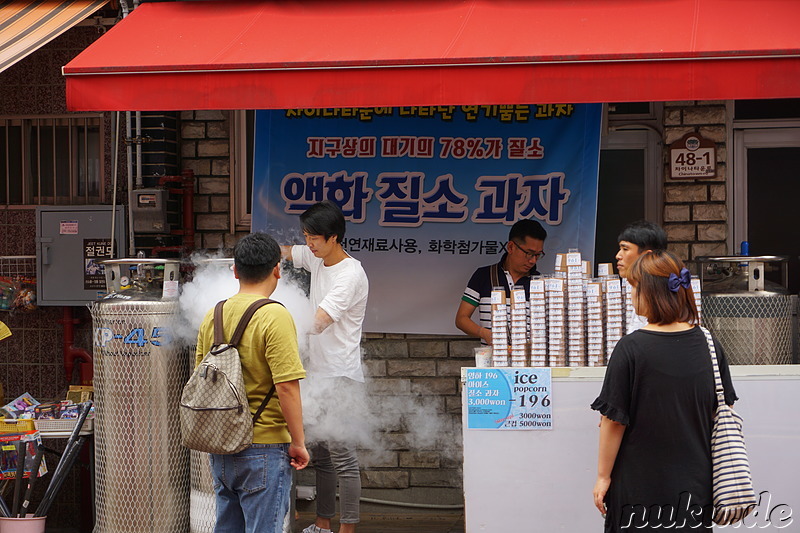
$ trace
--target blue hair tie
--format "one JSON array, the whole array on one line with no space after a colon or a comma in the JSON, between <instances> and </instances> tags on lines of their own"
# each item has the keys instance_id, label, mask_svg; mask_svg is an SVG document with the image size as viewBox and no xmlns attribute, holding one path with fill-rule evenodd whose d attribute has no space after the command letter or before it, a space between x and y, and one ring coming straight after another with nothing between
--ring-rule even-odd
<instances>
[{"instance_id":1,"label":"blue hair tie","mask_svg":"<svg viewBox=\"0 0 800 533\"><path fill-rule=\"evenodd\" d=\"M677 293L680 287L687 289L691 286L691 274L687 268L682 268L679 276L674 273L670 273L668 280L668 287L670 291Z\"/></svg>"}]
</instances>

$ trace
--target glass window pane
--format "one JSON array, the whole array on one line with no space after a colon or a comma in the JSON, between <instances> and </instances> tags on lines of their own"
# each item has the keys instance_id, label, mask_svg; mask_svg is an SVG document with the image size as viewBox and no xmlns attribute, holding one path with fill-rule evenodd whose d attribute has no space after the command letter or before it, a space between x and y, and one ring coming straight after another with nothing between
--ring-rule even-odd
<instances>
[{"instance_id":1,"label":"glass window pane","mask_svg":"<svg viewBox=\"0 0 800 533\"><path fill-rule=\"evenodd\" d=\"M8 127L8 170L10 194L9 195L9 203L14 204L18 204L23 203L23 189L22 148L22 127L18 125L12 125Z\"/></svg>"},{"instance_id":2,"label":"glass window pane","mask_svg":"<svg viewBox=\"0 0 800 533\"><path fill-rule=\"evenodd\" d=\"M39 180L41 181L41 196L40 203L53 203L54 192L53 173L54 175L53 132L53 126L42 121L36 130L37 134L32 136L32 142L34 145L31 150L32 155L31 160L32 167Z\"/></svg>"}]
</instances>

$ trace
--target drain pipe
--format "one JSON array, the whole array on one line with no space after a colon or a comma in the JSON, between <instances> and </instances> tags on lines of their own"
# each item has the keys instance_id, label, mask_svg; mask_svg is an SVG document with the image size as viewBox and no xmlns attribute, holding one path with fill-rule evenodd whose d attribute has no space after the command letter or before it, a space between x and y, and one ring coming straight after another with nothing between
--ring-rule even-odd
<instances>
[{"instance_id":1,"label":"drain pipe","mask_svg":"<svg viewBox=\"0 0 800 533\"><path fill-rule=\"evenodd\" d=\"M74 346L74 326L82 322L78 319L74 318L72 307L66 305L63 309L63 318L59 321L63 326L63 364L67 381L71 382L74 366L77 361L80 365L79 370L80 385L93 385L93 357L85 350Z\"/></svg>"},{"instance_id":2,"label":"drain pipe","mask_svg":"<svg viewBox=\"0 0 800 533\"><path fill-rule=\"evenodd\" d=\"M143 188L142 165L142 146L141 111L135 111L136 135L136 179L135 184L137 189Z\"/></svg>"},{"instance_id":3,"label":"drain pipe","mask_svg":"<svg viewBox=\"0 0 800 533\"><path fill-rule=\"evenodd\" d=\"M133 193L134 184L133 177L133 156L131 143L132 137L132 116L130 111L126 111L126 138L127 174L128 204L128 255L131 256L135 253L135 246L133 226L133 214L132 209L134 196ZM130 11L127 0L120 0L120 5L123 19L127 17Z\"/></svg>"},{"instance_id":4,"label":"drain pipe","mask_svg":"<svg viewBox=\"0 0 800 533\"><path fill-rule=\"evenodd\" d=\"M121 115L119 111L114 112L115 119L114 132L112 180L112 203L110 244L111 242L110 259L115 259L116 237L116 220L117 198L117 189L119 166L119 145L120 123Z\"/></svg>"}]
</instances>

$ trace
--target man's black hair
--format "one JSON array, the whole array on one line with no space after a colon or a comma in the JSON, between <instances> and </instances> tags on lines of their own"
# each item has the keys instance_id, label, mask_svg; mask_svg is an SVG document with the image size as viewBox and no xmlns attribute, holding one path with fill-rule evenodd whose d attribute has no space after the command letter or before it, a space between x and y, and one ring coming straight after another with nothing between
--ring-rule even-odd
<instances>
[{"instance_id":1,"label":"man's black hair","mask_svg":"<svg viewBox=\"0 0 800 533\"><path fill-rule=\"evenodd\" d=\"M273 237L263 232L257 232L246 235L238 241L234 248L234 264L240 280L249 283L257 283L266 279L280 260L281 256L280 247Z\"/></svg>"},{"instance_id":2,"label":"man's black hair","mask_svg":"<svg viewBox=\"0 0 800 533\"><path fill-rule=\"evenodd\" d=\"M524 241L527 236L538 240L544 241L547 237L547 233L543 226L537 221L530 219L523 219L516 222L511 228L509 234L509 241L514 241L519 240Z\"/></svg>"},{"instance_id":3,"label":"man's black hair","mask_svg":"<svg viewBox=\"0 0 800 533\"><path fill-rule=\"evenodd\" d=\"M618 236L618 242L625 241L629 242L638 246L641 253L647 250L665 250L667 247L667 235L663 228L652 222L645 220L638 220L627 225Z\"/></svg>"},{"instance_id":4,"label":"man's black hair","mask_svg":"<svg viewBox=\"0 0 800 533\"><path fill-rule=\"evenodd\" d=\"M326 241L332 236L336 236L338 244L342 243L345 233L345 218L339 206L328 200L326 200L313 205L300 215L300 222L303 231L310 235L318 235L323 236Z\"/></svg>"}]
</instances>

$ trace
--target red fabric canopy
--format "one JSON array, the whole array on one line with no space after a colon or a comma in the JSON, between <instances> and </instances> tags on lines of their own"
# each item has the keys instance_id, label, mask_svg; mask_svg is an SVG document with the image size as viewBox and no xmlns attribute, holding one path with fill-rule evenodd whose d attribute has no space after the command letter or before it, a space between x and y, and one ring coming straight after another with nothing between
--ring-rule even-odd
<instances>
[{"instance_id":1,"label":"red fabric canopy","mask_svg":"<svg viewBox=\"0 0 800 533\"><path fill-rule=\"evenodd\" d=\"M800 2L785 0L658 0L491 0L257 1L145 2L62 69L67 79L67 105L70 110L162 110L302 108L588 102L703 100L800 97Z\"/></svg>"}]
</instances>

